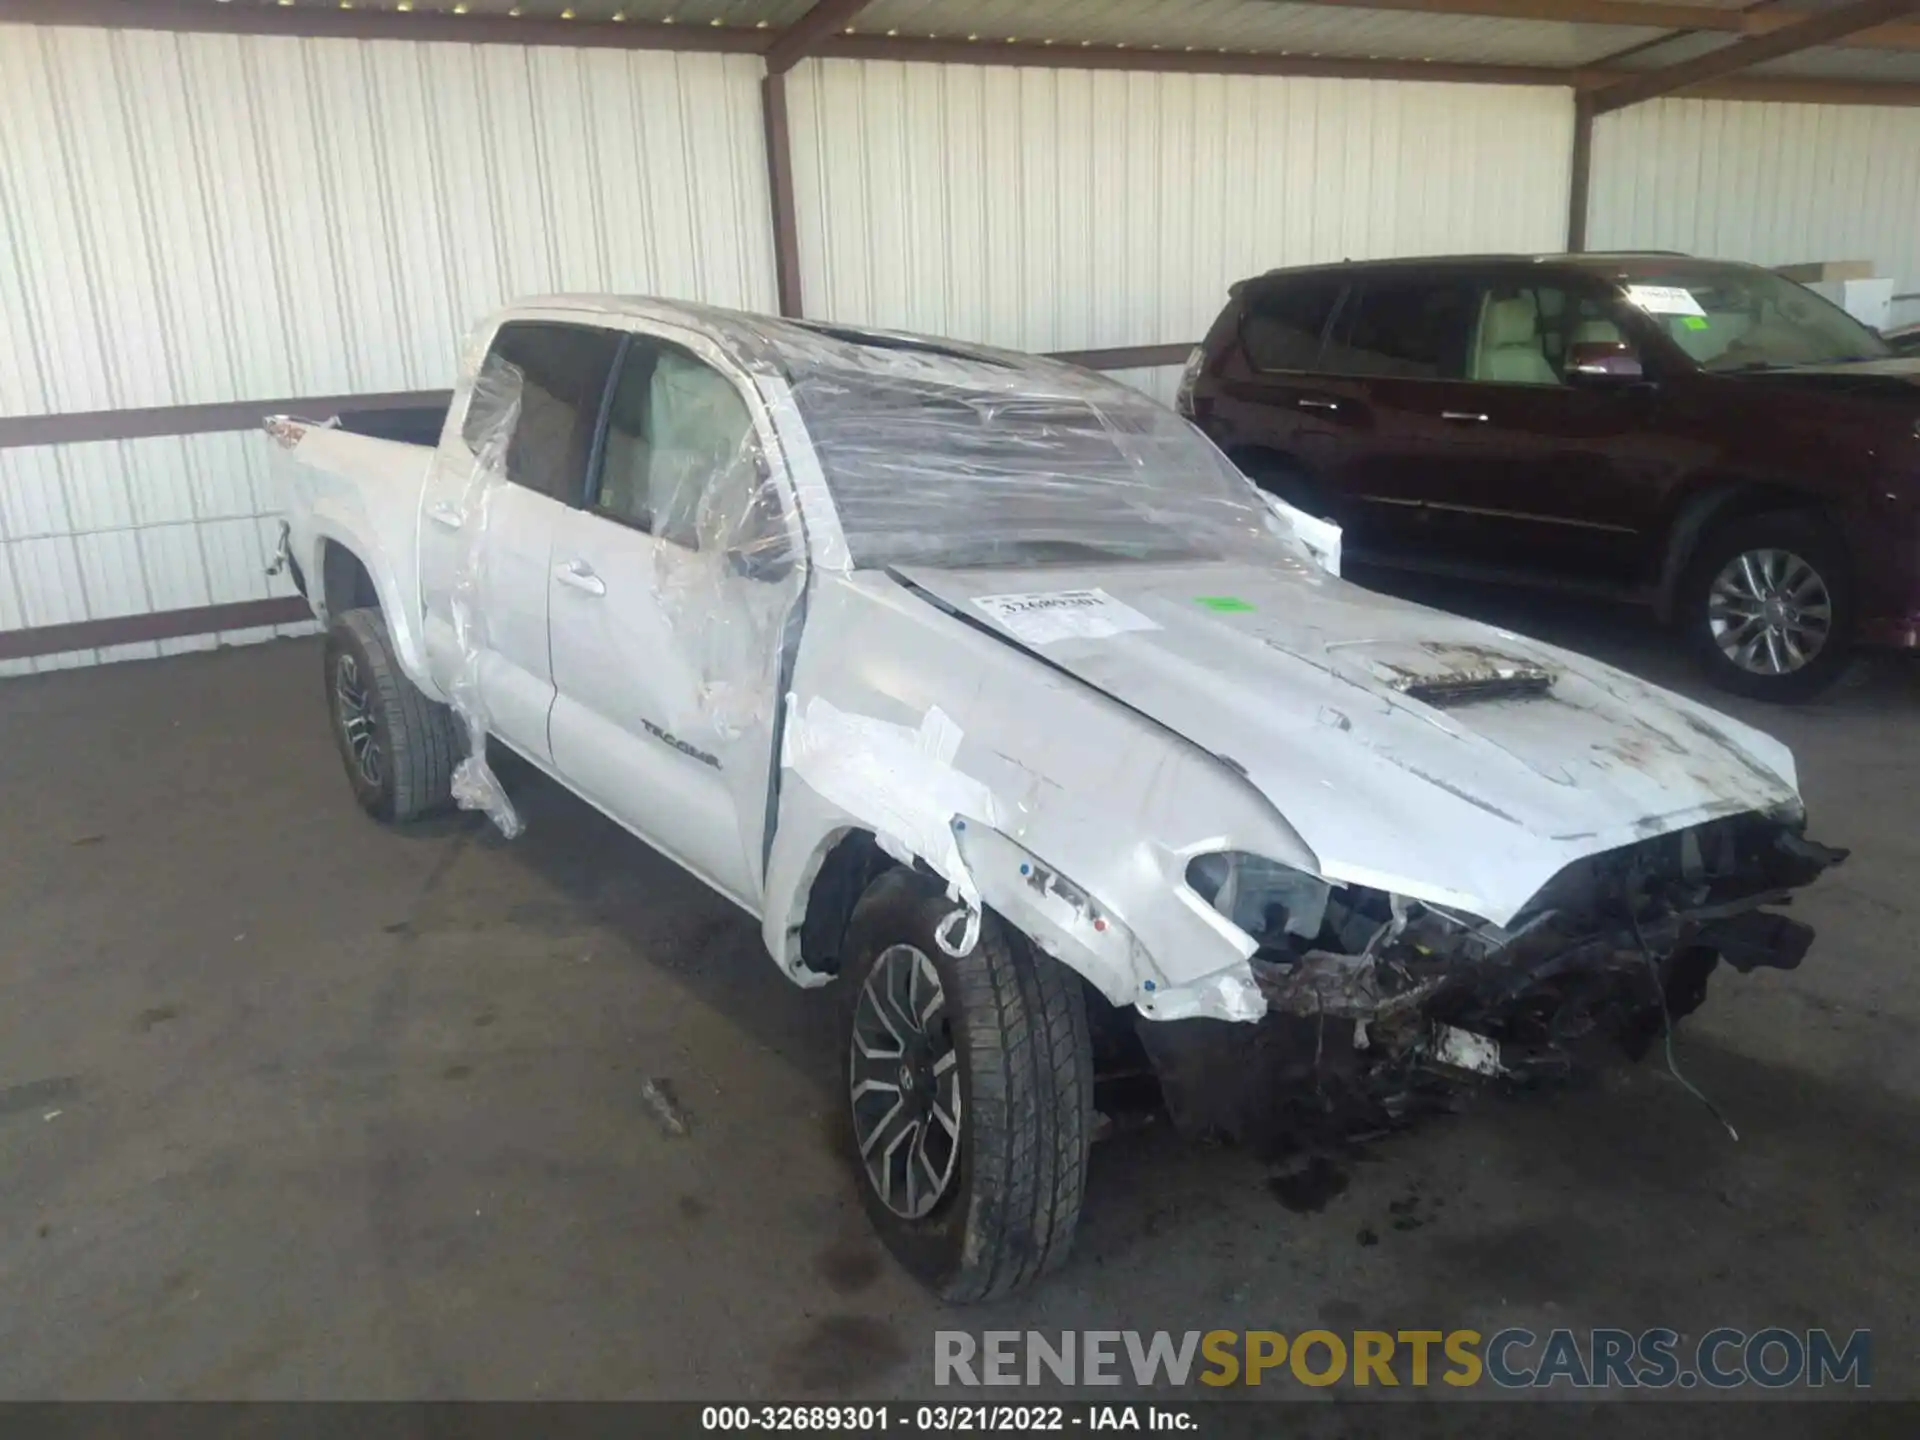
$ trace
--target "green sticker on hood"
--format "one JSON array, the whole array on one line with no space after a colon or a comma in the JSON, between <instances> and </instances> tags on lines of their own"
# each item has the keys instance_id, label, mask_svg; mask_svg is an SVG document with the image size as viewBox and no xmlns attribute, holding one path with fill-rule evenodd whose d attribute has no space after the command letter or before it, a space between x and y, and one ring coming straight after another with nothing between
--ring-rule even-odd
<instances>
[{"instance_id":1,"label":"green sticker on hood","mask_svg":"<svg viewBox=\"0 0 1920 1440\"><path fill-rule=\"evenodd\" d=\"M1196 603L1212 611L1219 613L1236 613L1251 612L1257 609L1253 604L1238 597L1230 596L1195 596Z\"/></svg>"}]
</instances>

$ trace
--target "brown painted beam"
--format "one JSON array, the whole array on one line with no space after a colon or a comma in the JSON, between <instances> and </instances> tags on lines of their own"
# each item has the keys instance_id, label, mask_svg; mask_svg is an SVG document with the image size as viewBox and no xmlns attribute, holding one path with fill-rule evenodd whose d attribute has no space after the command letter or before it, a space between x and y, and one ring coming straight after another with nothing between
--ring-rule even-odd
<instances>
[{"instance_id":1,"label":"brown painted beam","mask_svg":"<svg viewBox=\"0 0 1920 1440\"><path fill-rule=\"evenodd\" d=\"M1862 106L1920 107L1920 84L1879 84L1787 76L1737 77L1690 87L1684 98L1754 102Z\"/></svg>"},{"instance_id":2,"label":"brown painted beam","mask_svg":"<svg viewBox=\"0 0 1920 1440\"><path fill-rule=\"evenodd\" d=\"M745 28L576 20L491 14L387 10L373 7L346 9L320 5L217 4L199 0L0 0L0 22L178 32L328 38L375 39L758 54L766 42L764 33Z\"/></svg>"},{"instance_id":3,"label":"brown painted beam","mask_svg":"<svg viewBox=\"0 0 1920 1440\"><path fill-rule=\"evenodd\" d=\"M1177 73L1385 80L1442 83L1541 85L1595 89L1640 77L1642 73L1606 69L1500 65L1305 56L1247 52L1187 52L1127 47L974 42L864 35L839 35L817 47L821 57L928 63ZM1688 92L1700 98L1791 101L1813 103L1905 106L1920 103L1920 85L1870 82L1800 80L1794 77L1734 77L1699 86Z\"/></svg>"},{"instance_id":4,"label":"brown painted beam","mask_svg":"<svg viewBox=\"0 0 1920 1440\"><path fill-rule=\"evenodd\" d=\"M1291 0L1296 3L1327 7L1642 28L1655 28L1684 33L1702 31L1748 35L1769 34L1805 18L1807 11L1772 7L1761 9L1681 3L1636 3L1632 0ZM1834 43L1872 48L1920 49L1920 24L1878 26L1840 39Z\"/></svg>"},{"instance_id":5,"label":"brown painted beam","mask_svg":"<svg viewBox=\"0 0 1920 1440\"><path fill-rule=\"evenodd\" d=\"M309 397L10 417L0 416L0 449L227 432L254 429L269 415L284 414L319 420L344 411L362 412L445 407L451 400L450 390Z\"/></svg>"},{"instance_id":6,"label":"brown painted beam","mask_svg":"<svg viewBox=\"0 0 1920 1440\"><path fill-rule=\"evenodd\" d=\"M1577 92L1575 98L1575 116L1570 165L1570 184L1566 247L1570 254L1586 250L1591 172L1591 151L1595 113L1590 93Z\"/></svg>"},{"instance_id":7,"label":"brown painted beam","mask_svg":"<svg viewBox=\"0 0 1920 1440\"><path fill-rule=\"evenodd\" d=\"M765 54L771 44L766 31L741 27L598 21L418 10L409 12L357 6L350 10L305 3L293 6L207 3L203 0L0 0L0 23L204 33ZM1304 3L1386 10L1623 25L1763 35L1797 23L1807 12L1782 9L1755 11L1617 0L1341 0L1299 0ZM1836 39L1834 44L1869 48L1920 49L1920 24L1881 25ZM934 43L952 46L955 52L937 57L952 63L985 63L980 52L999 47L954 39ZM1160 68L1145 57L1187 53L1111 47L1143 58L1142 69ZM1065 40L1049 48L1063 54L1082 48ZM1231 69L1222 73L1297 73ZM1052 63L1068 69L1073 62L1057 60ZM1352 78L1402 78L1357 74Z\"/></svg>"},{"instance_id":8,"label":"brown painted beam","mask_svg":"<svg viewBox=\"0 0 1920 1440\"><path fill-rule=\"evenodd\" d=\"M313 618L307 601L299 595L5 631L0 631L0 660L12 660L134 643L182 638L219 632L309 621Z\"/></svg>"},{"instance_id":9,"label":"brown painted beam","mask_svg":"<svg viewBox=\"0 0 1920 1440\"><path fill-rule=\"evenodd\" d=\"M1920 5L1920 0L1853 0L1846 5L1804 16L1768 34L1750 36L1732 44L1682 62L1603 85L1592 92L1595 114L1602 114L1708 82L1720 80L1756 65L1841 39L1912 14Z\"/></svg>"},{"instance_id":10,"label":"brown painted beam","mask_svg":"<svg viewBox=\"0 0 1920 1440\"><path fill-rule=\"evenodd\" d=\"M1894 23L1874 26L1836 39L1830 43L1843 47L1878 49L1913 50L1920 49L1920 24ZM1749 35L1764 35L1788 28L1807 17L1808 11L1779 8L1747 9L1739 12L1742 18L1741 33Z\"/></svg>"},{"instance_id":11,"label":"brown painted beam","mask_svg":"<svg viewBox=\"0 0 1920 1440\"><path fill-rule=\"evenodd\" d=\"M972 65L1215 74L1428 81L1484 84L1567 85L1575 73L1565 68L1314 56L1259 52L1186 51L1111 45L1050 45L1029 42L999 43L843 34L821 43L813 53L822 57Z\"/></svg>"},{"instance_id":12,"label":"brown painted beam","mask_svg":"<svg viewBox=\"0 0 1920 1440\"><path fill-rule=\"evenodd\" d=\"M818 0L808 11L778 32L763 53L768 76L781 75L814 51L820 42L841 31L868 6L871 0Z\"/></svg>"},{"instance_id":13,"label":"brown painted beam","mask_svg":"<svg viewBox=\"0 0 1920 1440\"><path fill-rule=\"evenodd\" d=\"M804 313L797 225L797 202L792 167L792 151L783 71L771 71L762 79L762 103L777 296L779 312L783 317L798 318Z\"/></svg>"},{"instance_id":14,"label":"brown painted beam","mask_svg":"<svg viewBox=\"0 0 1920 1440\"><path fill-rule=\"evenodd\" d=\"M1293 0L1320 7L1511 19L1641 28L1741 30L1740 12L1699 4L1675 3L1636 3L1632 0Z\"/></svg>"}]
</instances>

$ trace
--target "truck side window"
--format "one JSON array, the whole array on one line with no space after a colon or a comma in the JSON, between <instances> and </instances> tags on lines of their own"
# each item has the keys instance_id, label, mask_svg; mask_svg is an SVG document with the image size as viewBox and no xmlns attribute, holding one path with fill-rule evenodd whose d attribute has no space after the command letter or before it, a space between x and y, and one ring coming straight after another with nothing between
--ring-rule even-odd
<instances>
[{"instance_id":1,"label":"truck side window","mask_svg":"<svg viewBox=\"0 0 1920 1440\"><path fill-rule=\"evenodd\" d=\"M1310 371L1318 368L1324 334L1344 285L1339 281L1322 279L1267 285L1249 294L1241 327L1242 341L1250 364L1258 371Z\"/></svg>"},{"instance_id":2,"label":"truck side window","mask_svg":"<svg viewBox=\"0 0 1920 1440\"><path fill-rule=\"evenodd\" d=\"M1344 307L1322 368L1332 372L1364 376L1433 379L1459 379L1467 376L1469 339L1474 331L1479 299L1476 287L1467 282L1386 279L1366 284Z\"/></svg>"},{"instance_id":3,"label":"truck side window","mask_svg":"<svg viewBox=\"0 0 1920 1440\"><path fill-rule=\"evenodd\" d=\"M748 407L733 383L720 372L675 346L637 336L627 353L613 391L601 467L590 502L594 509L693 551L725 543L750 512L762 487L758 448Z\"/></svg>"},{"instance_id":4,"label":"truck side window","mask_svg":"<svg viewBox=\"0 0 1920 1440\"><path fill-rule=\"evenodd\" d=\"M603 394L621 338L619 332L592 327L540 321L513 321L499 327L483 365L483 376L509 364L519 373L518 408L505 454L508 479L571 504L581 495ZM489 438L490 428L501 421L496 408L473 402L463 422L463 439L476 453Z\"/></svg>"}]
</instances>

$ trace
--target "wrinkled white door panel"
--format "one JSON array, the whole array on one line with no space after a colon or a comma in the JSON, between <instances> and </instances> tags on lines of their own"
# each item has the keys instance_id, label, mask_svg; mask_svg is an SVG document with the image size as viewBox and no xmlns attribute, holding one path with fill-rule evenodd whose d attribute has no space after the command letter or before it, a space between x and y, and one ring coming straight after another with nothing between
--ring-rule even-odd
<instances>
[{"instance_id":1,"label":"wrinkled white door panel","mask_svg":"<svg viewBox=\"0 0 1920 1440\"><path fill-rule=\"evenodd\" d=\"M718 732L701 702L700 674L660 602L661 551L672 543L597 515L574 510L559 524L553 556L550 619L556 700L551 725L554 764L569 782L683 865L737 899L758 891L758 846L770 736L759 728L729 737ZM744 834L736 784L751 788L757 773L760 799L752 814L751 850Z\"/></svg>"},{"instance_id":2,"label":"wrinkled white door panel","mask_svg":"<svg viewBox=\"0 0 1920 1440\"><path fill-rule=\"evenodd\" d=\"M464 503L471 474L460 473L459 457L444 450L422 497L421 585L427 655L436 683L449 691L460 672L461 656L452 610L455 583L468 545L473 546L478 611L485 616L484 647L479 666L481 695L492 730L517 749L539 760L549 760L548 717L555 696L548 641L549 570L555 529L569 511L561 503L503 478L490 488L484 508Z\"/></svg>"},{"instance_id":3,"label":"wrinkled white door panel","mask_svg":"<svg viewBox=\"0 0 1920 1440\"><path fill-rule=\"evenodd\" d=\"M772 758L789 623L806 580L800 538L770 439L757 425L745 391L715 361L665 338L635 335L623 357L603 430L602 453L585 505L563 522L552 559L552 653L557 696L552 726L555 764L563 776L643 836L757 914L761 898Z\"/></svg>"}]
</instances>

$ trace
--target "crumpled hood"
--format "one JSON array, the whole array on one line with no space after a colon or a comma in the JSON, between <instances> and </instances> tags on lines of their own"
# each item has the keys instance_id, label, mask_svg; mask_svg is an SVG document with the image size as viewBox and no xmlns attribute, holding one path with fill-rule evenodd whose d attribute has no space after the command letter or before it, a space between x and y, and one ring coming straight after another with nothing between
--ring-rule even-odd
<instances>
[{"instance_id":1,"label":"crumpled hood","mask_svg":"<svg viewBox=\"0 0 1920 1440\"><path fill-rule=\"evenodd\" d=\"M1258 787L1318 858L1323 875L1461 908L1503 925L1559 870L1575 859L1728 814L1798 803L1793 762L1787 748L1753 729L1605 665L1483 624L1374 594L1285 555L1276 564L1206 563L899 571L901 578L1206 749Z\"/></svg>"}]
</instances>

